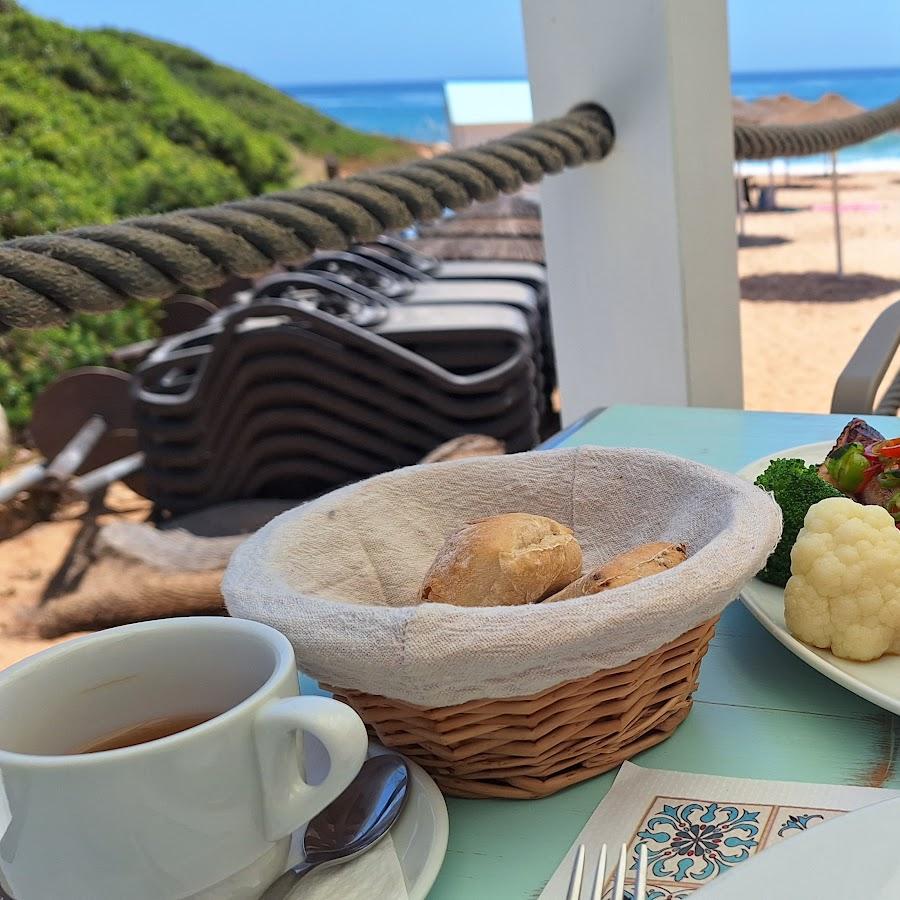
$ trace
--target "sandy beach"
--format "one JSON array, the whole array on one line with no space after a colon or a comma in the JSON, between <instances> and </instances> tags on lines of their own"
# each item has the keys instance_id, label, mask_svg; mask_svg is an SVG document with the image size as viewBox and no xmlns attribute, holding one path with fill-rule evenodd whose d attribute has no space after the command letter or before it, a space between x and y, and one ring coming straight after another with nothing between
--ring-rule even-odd
<instances>
[{"instance_id":1,"label":"sandy beach","mask_svg":"<svg viewBox=\"0 0 900 900\"><path fill-rule=\"evenodd\" d=\"M790 187L778 187L779 212L748 213L738 255L741 280L741 312L746 405L748 409L811 412L828 412L835 379L878 313L900 298L900 175L896 174L849 175L841 179L846 277L836 278L830 186L823 178L796 178ZM15 623L19 611L36 606L78 530L78 509L67 512L60 521L42 523L0 545L0 669L53 642L2 634ZM140 520L150 511L147 503L118 485L110 499L117 516Z\"/></svg>"},{"instance_id":2,"label":"sandy beach","mask_svg":"<svg viewBox=\"0 0 900 900\"><path fill-rule=\"evenodd\" d=\"M881 311L900 299L900 173L870 173L841 176L840 203L843 233L845 278L836 278L830 181L824 178L792 178L792 187L777 187L778 211L746 214L745 235L738 256L741 281L741 312L745 405L747 409L810 412L829 412L834 383L858 343ZM768 183L767 177L754 177L755 184Z\"/></svg>"}]
</instances>

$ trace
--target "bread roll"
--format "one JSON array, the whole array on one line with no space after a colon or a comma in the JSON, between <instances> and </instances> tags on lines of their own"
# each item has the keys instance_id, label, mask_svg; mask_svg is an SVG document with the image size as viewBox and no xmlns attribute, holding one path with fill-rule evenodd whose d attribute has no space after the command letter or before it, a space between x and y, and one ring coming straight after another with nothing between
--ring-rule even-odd
<instances>
[{"instance_id":1,"label":"bread roll","mask_svg":"<svg viewBox=\"0 0 900 900\"><path fill-rule=\"evenodd\" d=\"M460 436L445 442L436 447L420 460L422 464L448 461L466 458L497 455L503 455L507 452L505 443L493 437L476 434L469 434Z\"/></svg>"},{"instance_id":2,"label":"bread roll","mask_svg":"<svg viewBox=\"0 0 900 900\"><path fill-rule=\"evenodd\" d=\"M686 557L685 545L660 542L641 545L619 555L573 582L548 598L545 602L554 602L597 593L627 584L669 569L683 561Z\"/></svg>"},{"instance_id":3,"label":"bread roll","mask_svg":"<svg viewBox=\"0 0 900 900\"><path fill-rule=\"evenodd\" d=\"M423 601L440 602L465 606L493 606L531 603L548 596L578 577L581 571L582 551L571 529L549 518L525 513L513 513L486 518L465 525L448 538L425 577L419 596Z\"/></svg>"}]
</instances>

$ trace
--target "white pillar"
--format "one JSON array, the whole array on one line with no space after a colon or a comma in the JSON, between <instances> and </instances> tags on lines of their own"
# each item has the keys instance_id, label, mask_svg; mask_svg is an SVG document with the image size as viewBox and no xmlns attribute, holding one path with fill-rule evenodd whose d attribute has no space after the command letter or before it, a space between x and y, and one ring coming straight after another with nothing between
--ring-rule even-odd
<instances>
[{"instance_id":1,"label":"white pillar","mask_svg":"<svg viewBox=\"0 0 900 900\"><path fill-rule=\"evenodd\" d=\"M616 146L607 159L546 179L541 188L544 230L564 420L569 423L595 406L624 402L737 407L742 405L738 291L732 172L732 124L725 2L704 0L522 0L535 119L558 115L579 101L594 100L607 108L616 125Z\"/></svg>"}]
</instances>

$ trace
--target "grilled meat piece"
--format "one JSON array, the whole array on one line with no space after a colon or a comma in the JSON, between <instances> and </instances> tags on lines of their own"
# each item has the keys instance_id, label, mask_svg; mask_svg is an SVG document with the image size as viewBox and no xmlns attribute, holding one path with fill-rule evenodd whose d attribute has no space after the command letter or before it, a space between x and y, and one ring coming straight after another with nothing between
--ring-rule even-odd
<instances>
[{"instance_id":1,"label":"grilled meat piece","mask_svg":"<svg viewBox=\"0 0 900 900\"><path fill-rule=\"evenodd\" d=\"M833 454L836 449L851 443L860 443L865 447L885 439L883 435L860 418L853 418L845 427L839 436L829 455Z\"/></svg>"},{"instance_id":2,"label":"grilled meat piece","mask_svg":"<svg viewBox=\"0 0 900 900\"><path fill-rule=\"evenodd\" d=\"M837 487L834 480L829 473L827 465L827 457L826 461L819 465L817 472L818 476L823 480L834 487Z\"/></svg>"},{"instance_id":3,"label":"grilled meat piece","mask_svg":"<svg viewBox=\"0 0 900 900\"><path fill-rule=\"evenodd\" d=\"M879 441L884 440L884 436L862 419L857 417L852 419L844 428L824 461L818 468L818 475L828 483L836 486L828 471L827 460L840 448L852 443L858 443L866 447ZM868 505L883 505L883 501L876 499L863 499L868 495L874 498L880 495L875 492L880 486L871 483L860 495L860 501Z\"/></svg>"},{"instance_id":4,"label":"grilled meat piece","mask_svg":"<svg viewBox=\"0 0 900 900\"><path fill-rule=\"evenodd\" d=\"M865 505L872 505L885 506L896 491L896 488L889 488L885 487L879 482L878 478L874 478L869 483L856 497L859 502Z\"/></svg>"}]
</instances>

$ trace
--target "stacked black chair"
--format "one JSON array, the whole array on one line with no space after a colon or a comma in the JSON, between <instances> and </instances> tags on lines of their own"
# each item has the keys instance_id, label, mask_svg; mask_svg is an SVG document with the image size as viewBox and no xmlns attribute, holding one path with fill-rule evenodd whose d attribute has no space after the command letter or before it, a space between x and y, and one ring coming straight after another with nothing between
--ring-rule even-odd
<instances>
[{"instance_id":1,"label":"stacked black chair","mask_svg":"<svg viewBox=\"0 0 900 900\"><path fill-rule=\"evenodd\" d=\"M485 260L441 260L418 251L406 243L389 236L381 236L372 241L357 245L354 251L371 255L383 264L390 264L391 259L398 270L411 274L417 271L419 280L433 279L445 281L458 280L494 280L517 281L529 285L537 291L542 302L546 300L547 294L546 268L538 263L523 261Z\"/></svg>"},{"instance_id":2,"label":"stacked black chair","mask_svg":"<svg viewBox=\"0 0 900 900\"><path fill-rule=\"evenodd\" d=\"M515 309L486 305L408 307L363 294L357 285L338 291L332 281L310 284L311 272L290 298L259 297L253 304L228 308L214 315L202 329L174 338L153 352L135 374L136 413L149 493L160 509L180 513L232 499L263 496L304 498L398 466L414 463L437 444L464 433L485 433L505 441L511 451L529 449L538 441L537 390L528 321Z\"/></svg>"},{"instance_id":3,"label":"stacked black chair","mask_svg":"<svg viewBox=\"0 0 900 900\"><path fill-rule=\"evenodd\" d=\"M505 337L526 325L532 355L537 413L542 422L547 407L540 339L539 319L530 290L512 283L498 283L492 292L493 302L486 301L478 283L461 285L455 293L460 299L454 303L423 285L410 292L405 285L380 285L378 290L334 272L311 269L268 276L258 282L250 299L253 303L282 297L348 319L408 348L456 374L473 374L500 363L513 351Z\"/></svg>"},{"instance_id":4,"label":"stacked black chair","mask_svg":"<svg viewBox=\"0 0 900 900\"><path fill-rule=\"evenodd\" d=\"M426 273L435 269L431 259L390 238L381 238L371 245L358 245L350 250L320 253L302 267L303 271L339 276L402 303L420 305L486 303L505 305L519 309L529 322L538 370L541 374L541 397L542 435L547 436L559 430L559 420L553 409L552 394L557 382L543 267L528 263L497 263L498 271L521 277L457 278L438 278ZM494 263L473 263L473 274L481 266L489 272ZM372 245L389 251L372 250Z\"/></svg>"}]
</instances>

